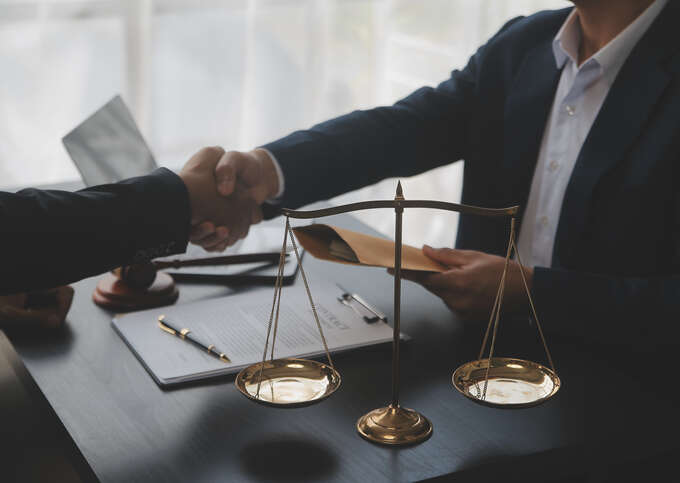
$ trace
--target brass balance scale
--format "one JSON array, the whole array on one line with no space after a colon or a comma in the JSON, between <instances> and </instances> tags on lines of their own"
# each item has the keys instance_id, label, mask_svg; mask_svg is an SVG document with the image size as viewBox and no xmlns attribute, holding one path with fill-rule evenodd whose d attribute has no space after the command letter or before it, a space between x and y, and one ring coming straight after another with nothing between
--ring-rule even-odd
<instances>
[{"instance_id":1,"label":"brass balance scale","mask_svg":"<svg viewBox=\"0 0 680 483\"><path fill-rule=\"evenodd\" d=\"M515 408L530 407L544 402L556 394L561 384L550 355L527 283L515 241L517 206L499 209L491 209L430 200L405 200L399 182L394 200L366 201L313 211L281 210L286 217L284 237L262 361L243 369L236 378L235 385L239 391L254 402L272 407L285 408L303 407L320 402L332 395L340 387L341 377L334 366L312 297L308 281L301 262L298 248L290 223L290 218L310 219L369 209L392 208L395 212L394 308L392 380L392 398L389 405L371 411L359 418L356 427L360 435L371 442L387 445L408 445L423 442L431 436L433 428L431 422L417 411L402 407L399 402L400 363L400 318L402 231L402 215L405 208L428 208L484 216L511 218L510 235L503 270L478 359L464 364L457 368L452 375L453 386L466 397L477 403L492 407ZM282 279L289 236L299 264L302 278L325 352L327 364L312 360L291 358L275 359L274 354L282 289ZM508 267L514 250L529 303L550 367L518 358L494 357L494 353ZM487 358L483 357L490 335L491 339Z\"/></svg>"}]
</instances>

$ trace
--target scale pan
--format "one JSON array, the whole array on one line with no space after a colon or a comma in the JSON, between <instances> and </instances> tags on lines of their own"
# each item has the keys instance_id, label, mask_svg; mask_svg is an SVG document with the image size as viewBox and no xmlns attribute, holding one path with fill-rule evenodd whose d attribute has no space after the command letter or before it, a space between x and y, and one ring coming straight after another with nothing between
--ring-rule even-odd
<instances>
[{"instance_id":1,"label":"scale pan","mask_svg":"<svg viewBox=\"0 0 680 483\"><path fill-rule=\"evenodd\" d=\"M235 384L238 390L244 395L255 402L272 407L287 408L294 408L308 406L322 401L327 398L337 390L341 383L341 378L338 372L328 365L316 361L292 358L285 358L265 362L262 369L262 363L254 364L243 369L236 377ZM261 384L258 397L257 391L260 379Z\"/></svg>"},{"instance_id":2,"label":"scale pan","mask_svg":"<svg viewBox=\"0 0 680 483\"><path fill-rule=\"evenodd\" d=\"M560 387L560 380L554 372L539 364L529 361L513 358L500 358L494 357L488 372L488 382L484 398L484 389L488 363L488 359L475 360L462 365L455 370L452 376L452 382L455 388L468 398L480 404L492 407L511 408L521 408L534 406L542 403L556 394Z\"/></svg>"}]
</instances>

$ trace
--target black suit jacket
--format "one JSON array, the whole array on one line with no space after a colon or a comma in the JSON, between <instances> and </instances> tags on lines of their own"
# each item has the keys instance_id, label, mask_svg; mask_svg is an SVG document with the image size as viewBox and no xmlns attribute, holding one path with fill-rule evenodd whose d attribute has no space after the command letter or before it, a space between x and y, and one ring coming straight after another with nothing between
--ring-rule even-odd
<instances>
[{"instance_id":1,"label":"black suit jacket","mask_svg":"<svg viewBox=\"0 0 680 483\"><path fill-rule=\"evenodd\" d=\"M564 198L551 267L535 267L533 290L539 311L548 329L605 336L639 337L651 331L675 329L680 312L680 2L670 2L630 54L609 93L580 152ZM471 58L466 67L435 88L422 88L392 106L351 113L288 136L265 146L277 157L285 176L286 191L280 204L294 207L364 186L387 177L412 175L461 159L465 160L462 202L491 208L526 204L540 144L560 75L550 45L571 9L564 9L511 20ZM481 217L461 216L456 246L504 255L508 237L508 223Z\"/></svg>"},{"instance_id":2,"label":"black suit jacket","mask_svg":"<svg viewBox=\"0 0 680 483\"><path fill-rule=\"evenodd\" d=\"M146 176L127 180L116 184L97 186L73 193L64 191L27 189L15 193L0 193L0 294L5 294L57 286L97 274L124 264L144 261L157 257L186 251L190 222L190 206L186 187L179 177L166 169L161 168Z\"/></svg>"}]
</instances>

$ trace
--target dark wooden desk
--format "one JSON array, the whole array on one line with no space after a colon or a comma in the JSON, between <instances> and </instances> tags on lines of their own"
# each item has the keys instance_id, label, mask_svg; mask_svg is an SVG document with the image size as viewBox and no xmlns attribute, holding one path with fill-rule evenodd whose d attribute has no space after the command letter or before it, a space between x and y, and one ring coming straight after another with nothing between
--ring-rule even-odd
<instances>
[{"instance_id":1,"label":"dark wooden desk","mask_svg":"<svg viewBox=\"0 0 680 483\"><path fill-rule=\"evenodd\" d=\"M110 326L111 315L90 302L95 278L75 284L76 294L66 331L52 339L12 341L27 367L98 477L104 482L163 481L362 481L379 482L410 481L452 474L460 476L456 481L485 481L485 475L502 474L505 480L532 476L537 482L581 472L579 446L583 436L583 391L578 379L578 358L566 345L551 344L564 386L556 398L537 408L521 410L498 410L478 406L458 394L450 384L451 372L462 362L476 357L483 330L478 326L466 329L437 298L411 283L404 283L402 303L403 330L414 338L402 348L402 404L419 410L435 424L433 438L418 446L398 449L376 446L361 439L354 428L357 417L390 401L390 345L338 355L336 363L344 381L338 393L323 403L303 409L279 410L261 407L245 399L233 386L233 377L171 390L160 389ZM385 270L342 266L306 257L305 263L313 289L315 279L329 278L361 294L391 317L393 284ZM501 329L499 350L505 354L541 357L540 346L532 329L525 341L527 349L509 343L514 329L509 325ZM228 287L182 284L180 303L232 293ZM350 216L338 216L330 222L348 228L368 230Z\"/></svg>"},{"instance_id":2,"label":"dark wooden desk","mask_svg":"<svg viewBox=\"0 0 680 483\"><path fill-rule=\"evenodd\" d=\"M42 482L47 481L92 482L96 481L96 477L72 439L22 363L4 332L0 330L0 481Z\"/></svg>"}]
</instances>

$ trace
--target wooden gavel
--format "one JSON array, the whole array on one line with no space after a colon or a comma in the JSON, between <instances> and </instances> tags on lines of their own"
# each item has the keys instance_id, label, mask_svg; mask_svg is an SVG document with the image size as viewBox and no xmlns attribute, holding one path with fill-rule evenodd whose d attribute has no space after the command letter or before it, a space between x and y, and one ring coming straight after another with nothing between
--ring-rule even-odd
<instances>
[{"instance_id":1,"label":"wooden gavel","mask_svg":"<svg viewBox=\"0 0 680 483\"><path fill-rule=\"evenodd\" d=\"M221 266L251 263L278 263L281 255L279 252L260 252L262 253L239 254L205 258L166 260L159 260L124 266L113 270L100 279L93 293L93 300L97 305L110 310L121 312L137 310L171 304L177 300L179 292L172 277L166 273L159 271L168 268L175 268L205 266Z\"/></svg>"},{"instance_id":2,"label":"wooden gavel","mask_svg":"<svg viewBox=\"0 0 680 483\"><path fill-rule=\"evenodd\" d=\"M176 268L204 266L222 266L240 264L265 262L272 263L277 263L281 255L277 252L260 252L262 253L239 254L202 258L190 259L160 260L143 263L124 266L112 270L113 274L131 288L138 289L146 289L152 285L159 270L170 268Z\"/></svg>"}]
</instances>

